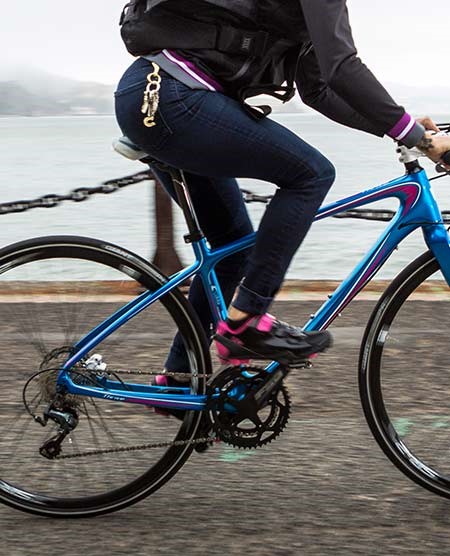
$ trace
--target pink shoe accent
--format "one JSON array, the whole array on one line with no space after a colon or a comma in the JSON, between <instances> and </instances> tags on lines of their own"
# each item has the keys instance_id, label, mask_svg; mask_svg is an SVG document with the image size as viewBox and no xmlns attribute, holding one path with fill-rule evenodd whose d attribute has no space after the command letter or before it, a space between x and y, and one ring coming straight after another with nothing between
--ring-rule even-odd
<instances>
[{"instance_id":1,"label":"pink shoe accent","mask_svg":"<svg viewBox=\"0 0 450 556\"><path fill-rule=\"evenodd\" d=\"M248 364L250 360L246 360L233 359L229 357L230 353L229 349L216 340L215 345L217 352L219 358L223 364L230 364L236 366ZM219 322L217 328L217 334L229 333L233 336L246 328L250 319L239 328L238 331L232 329L228 326L226 322L222 321ZM237 338L231 338L229 339L237 344L242 345L242 341Z\"/></svg>"},{"instance_id":2,"label":"pink shoe accent","mask_svg":"<svg viewBox=\"0 0 450 556\"><path fill-rule=\"evenodd\" d=\"M225 321L221 321L218 323L217 330L217 334L222 334L229 333L233 335L238 335L244 331L246 329L250 322L254 317L251 317L245 321L243 325L237 329L231 329Z\"/></svg>"},{"instance_id":3,"label":"pink shoe accent","mask_svg":"<svg viewBox=\"0 0 450 556\"><path fill-rule=\"evenodd\" d=\"M220 360L223 364L230 364L236 366L248 364L250 360L246 359L234 359L229 357L230 354L229 349L224 346L217 341L215 341L215 344L218 356ZM235 342L239 344L243 344L236 338Z\"/></svg>"},{"instance_id":4,"label":"pink shoe accent","mask_svg":"<svg viewBox=\"0 0 450 556\"><path fill-rule=\"evenodd\" d=\"M218 355L221 360L225 360L228 358L229 354L229 349L220 343L216 341L215 344L217 352Z\"/></svg>"},{"instance_id":5,"label":"pink shoe accent","mask_svg":"<svg viewBox=\"0 0 450 556\"><path fill-rule=\"evenodd\" d=\"M268 314L265 314L260 318L256 327L257 330L261 332L268 333L272 329L275 319L275 317L267 313Z\"/></svg>"},{"instance_id":6,"label":"pink shoe accent","mask_svg":"<svg viewBox=\"0 0 450 556\"><path fill-rule=\"evenodd\" d=\"M272 328L274 322L276 318L268 313L260 317L254 316L248 318L239 328L235 329L231 329L228 324L224 321L220 321L217 327L217 333L220 334L228 333L234 335L238 335L242 333L246 329L253 319L259 319L257 324L256 329L262 332L269 332Z\"/></svg>"},{"instance_id":7,"label":"pink shoe accent","mask_svg":"<svg viewBox=\"0 0 450 556\"><path fill-rule=\"evenodd\" d=\"M169 386L168 379L168 377L163 375L156 375L155 380L155 385L158 386Z\"/></svg>"}]
</instances>

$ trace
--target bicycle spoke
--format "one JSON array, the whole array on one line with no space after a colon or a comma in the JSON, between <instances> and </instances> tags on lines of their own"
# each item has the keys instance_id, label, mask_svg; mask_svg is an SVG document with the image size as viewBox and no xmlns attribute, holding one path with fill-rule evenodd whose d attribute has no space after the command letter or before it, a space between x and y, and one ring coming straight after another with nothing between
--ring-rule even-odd
<instances>
[{"instance_id":1,"label":"bicycle spoke","mask_svg":"<svg viewBox=\"0 0 450 556\"><path fill-rule=\"evenodd\" d=\"M433 284L439 266L430 253L419 258L394 281L378 304L375 317L371 320L373 329L367 336L370 340L363 348L367 355L362 370L360 385L363 404L369 424L379 444L399 469L421 485L432 491L450 498L450 461L447 448L450 438L450 359L448 355L448 332L450 325L450 290L442 288L440 298L422 295L421 286L429 279L428 290Z\"/></svg>"},{"instance_id":2,"label":"bicycle spoke","mask_svg":"<svg viewBox=\"0 0 450 556\"><path fill-rule=\"evenodd\" d=\"M141 405L61 393L56 396L56 382L58 371L67 358L72 346L145 288L150 288L152 283L142 284L123 272L131 263L118 258L113 251L101 252L103 243L93 249L75 244L62 250L58 239L58 256L53 256L52 247L48 247L50 258L45 257L40 246L36 247L37 258L20 256L20 264L10 264L3 270L0 256L0 347L3 356L0 363L0 458L3 463L1 470L0 496L20 508L25 506L39 513L45 513L38 501L34 504L34 497L45 496L55 513L75 512L84 513L80 500L95 505L101 498L108 507L111 492L134 500L133 488L144 488L147 483L160 485L176 471L180 457L186 458L192 448L184 444L180 435L183 425L187 438L192 438L192 427L199 422L191 418L185 427L182 421L157 417L153 410ZM130 370L162 370L177 327L172 314L184 319L185 315L173 301L170 311L159 301L138 315L97 346L91 354L100 353L108 368ZM34 416L41 419L51 403L58 403L57 411L71 413L77 420L77 426L62 440L60 455L69 457L85 452L93 452L90 456L83 458L48 460L39 453L40 449L59 438L61 427L50 418L45 427L35 421ZM147 374L113 375L125 390L127 381L148 385L150 378ZM194 361L199 352L199 344L190 347L194 367L204 374L203 364ZM84 362L74 367L72 376L75 381L84 375ZM151 450L131 452L126 449L147 444L155 446ZM26 498L13 494L17 486L28 494ZM131 274L146 278L146 269ZM25 399L30 415L21 400L25 386ZM170 446L177 439L180 445L175 449ZM19 402L11 405L11 395ZM102 453L106 450L116 450L114 454Z\"/></svg>"}]
</instances>

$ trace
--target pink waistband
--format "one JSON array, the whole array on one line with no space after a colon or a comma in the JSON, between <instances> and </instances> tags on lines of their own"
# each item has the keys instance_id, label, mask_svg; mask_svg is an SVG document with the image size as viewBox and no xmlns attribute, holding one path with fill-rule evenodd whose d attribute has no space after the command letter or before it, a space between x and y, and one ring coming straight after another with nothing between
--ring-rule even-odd
<instances>
[{"instance_id":1,"label":"pink waistband","mask_svg":"<svg viewBox=\"0 0 450 556\"><path fill-rule=\"evenodd\" d=\"M208 75L195 66L193 63L187 60L182 57L176 52L172 50L163 49L162 53L165 57L171 61L176 64L184 71L188 74L195 80L204 85L207 89L215 91L223 92L223 87L217 82Z\"/></svg>"}]
</instances>

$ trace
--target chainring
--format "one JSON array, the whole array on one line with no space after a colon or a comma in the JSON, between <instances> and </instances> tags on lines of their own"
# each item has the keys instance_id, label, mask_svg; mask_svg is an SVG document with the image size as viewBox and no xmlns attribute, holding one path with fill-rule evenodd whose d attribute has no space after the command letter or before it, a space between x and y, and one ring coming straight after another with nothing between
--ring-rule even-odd
<instances>
[{"instance_id":1,"label":"chainring","mask_svg":"<svg viewBox=\"0 0 450 556\"><path fill-rule=\"evenodd\" d=\"M264 402L258 401L265 386L269 386L273 379L273 375L258 367L228 367L217 374L210 379L207 390L208 400L206 413L212 429L221 440L236 447L249 449L256 448L266 445L279 436L286 426L290 415L290 399L287 389L282 380L275 384L265 397Z\"/></svg>"}]
</instances>

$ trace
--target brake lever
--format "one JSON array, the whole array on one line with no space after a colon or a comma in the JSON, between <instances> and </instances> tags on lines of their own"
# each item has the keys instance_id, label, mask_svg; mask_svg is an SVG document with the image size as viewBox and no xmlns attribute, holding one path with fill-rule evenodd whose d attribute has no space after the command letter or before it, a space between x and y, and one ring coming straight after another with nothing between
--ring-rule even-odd
<instances>
[{"instance_id":1,"label":"brake lever","mask_svg":"<svg viewBox=\"0 0 450 556\"><path fill-rule=\"evenodd\" d=\"M449 170L441 164L437 164L435 167L435 171L440 174L449 174Z\"/></svg>"},{"instance_id":2,"label":"brake lever","mask_svg":"<svg viewBox=\"0 0 450 556\"><path fill-rule=\"evenodd\" d=\"M450 133L450 123L440 123L435 125L439 128L441 132L448 133L446 134Z\"/></svg>"}]
</instances>

